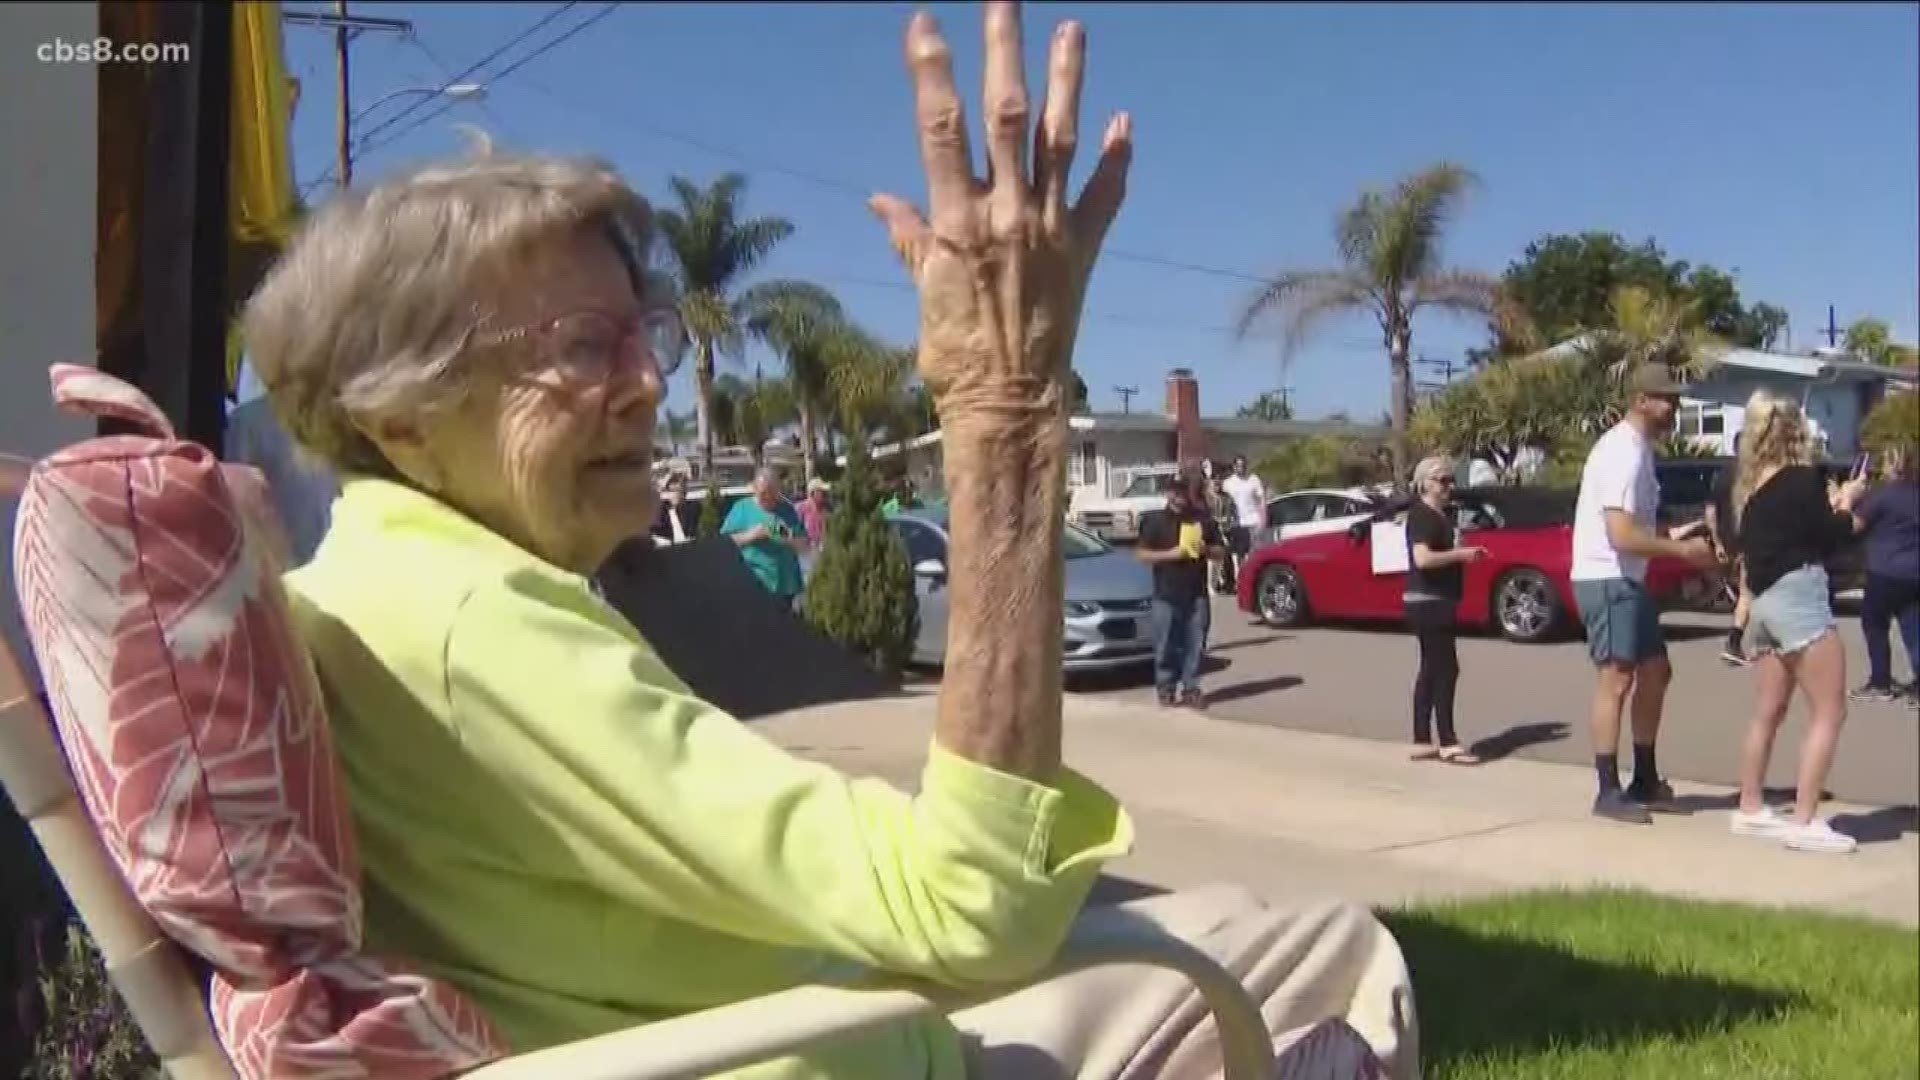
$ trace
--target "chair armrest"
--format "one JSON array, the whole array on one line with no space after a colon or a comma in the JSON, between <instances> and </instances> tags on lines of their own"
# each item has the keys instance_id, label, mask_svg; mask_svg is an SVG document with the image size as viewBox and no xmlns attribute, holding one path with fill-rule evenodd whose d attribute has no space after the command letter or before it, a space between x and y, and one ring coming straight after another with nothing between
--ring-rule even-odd
<instances>
[{"instance_id":1,"label":"chair armrest","mask_svg":"<svg viewBox=\"0 0 1920 1080\"><path fill-rule=\"evenodd\" d=\"M807 986L511 1058L466 1074L465 1080L542 1080L559 1075L575 1080L695 1080L789 1054L808 1046L932 1013L947 1013L1019 991L1023 986L965 992L934 988L852 989ZM1216 1018L1222 1049L1225 1080L1266 1080L1275 1074L1275 1055L1265 1021L1238 981L1206 954L1148 920L1121 908L1090 909L1076 924L1056 959L1030 981L1035 983L1085 969L1111 964L1139 964L1179 971L1192 981Z\"/></svg>"}]
</instances>

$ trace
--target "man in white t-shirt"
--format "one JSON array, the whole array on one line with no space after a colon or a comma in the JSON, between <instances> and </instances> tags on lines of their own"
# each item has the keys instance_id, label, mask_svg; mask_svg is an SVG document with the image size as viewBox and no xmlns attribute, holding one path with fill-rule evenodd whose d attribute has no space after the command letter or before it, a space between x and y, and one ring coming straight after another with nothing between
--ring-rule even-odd
<instances>
[{"instance_id":1,"label":"man in white t-shirt","mask_svg":"<svg viewBox=\"0 0 1920 1080\"><path fill-rule=\"evenodd\" d=\"M1659 496L1651 442L1671 430L1682 387L1661 363L1642 365L1630 378L1630 405L1623 420L1599 439L1585 461L1574 520L1570 577L1598 677L1590 713L1590 727L1599 791L1592 810L1598 816L1630 823L1650 823L1648 808L1670 802L1673 790L1658 777L1655 747L1671 672L1657 606L1644 585L1649 557L1682 558L1703 569L1715 565L1714 549L1695 523L1662 534L1655 525ZM1633 782L1623 791L1618 776L1617 749L1622 713L1630 701L1634 760Z\"/></svg>"},{"instance_id":2,"label":"man in white t-shirt","mask_svg":"<svg viewBox=\"0 0 1920 1080\"><path fill-rule=\"evenodd\" d=\"M1228 544L1233 560L1233 572L1236 582L1240 569L1251 549L1252 537L1268 528L1267 493L1262 479L1251 474L1246 456L1238 456L1234 459L1231 475L1222 482L1222 490L1231 502L1234 516L1234 526L1229 530Z\"/></svg>"}]
</instances>

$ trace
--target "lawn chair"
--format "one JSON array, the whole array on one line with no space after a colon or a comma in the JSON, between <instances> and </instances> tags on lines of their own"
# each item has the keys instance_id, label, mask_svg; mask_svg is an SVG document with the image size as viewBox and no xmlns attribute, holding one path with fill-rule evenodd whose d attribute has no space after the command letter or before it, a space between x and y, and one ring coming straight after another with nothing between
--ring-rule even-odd
<instances>
[{"instance_id":1,"label":"lawn chair","mask_svg":"<svg viewBox=\"0 0 1920 1080\"><path fill-rule=\"evenodd\" d=\"M868 990L809 986L550 1049L513 1055L466 1000L397 959L362 956L357 862L310 662L294 638L278 580L271 506L257 472L217 462L205 448L176 440L163 415L138 391L91 369L57 364L51 375L62 407L134 423L144 434L87 440L24 469L0 467L0 477L23 487L16 538L16 582L54 716L50 718L9 646L0 648L0 782L35 834L95 942L130 1013L173 1080L245 1080L364 1076L392 1080L661 1080L712 1075L909 1017L975 1004L984 998L910 985ZM1117 908L1089 912L1043 978L1106 963L1147 964L1184 972L1200 990L1218 1022L1229 1080L1264 1080L1277 1070L1263 1018L1231 976L1198 950Z\"/></svg>"}]
</instances>

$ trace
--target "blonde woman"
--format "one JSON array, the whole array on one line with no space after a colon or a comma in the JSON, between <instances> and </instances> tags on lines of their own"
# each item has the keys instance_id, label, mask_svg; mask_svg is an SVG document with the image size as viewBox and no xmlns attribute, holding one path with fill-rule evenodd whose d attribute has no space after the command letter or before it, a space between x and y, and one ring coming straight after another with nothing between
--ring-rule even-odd
<instances>
[{"instance_id":1,"label":"blonde woman","mask_svg":"<svg viewBox=\"0 0 1920 1080\"><path fill-rule=\"evenodd\" d=\"M1745 645L1761 671L1758 703L1742 752L1740 803L1730 822L1734 834L1777 839L1797 850L1836 853L1853 852L1856 841L1815 816L1846 713L1844 651L1836 631L1825 559L1853 534L1852 510L1865 488L1858 477L1831 491L1811 462L1812 438L1804 413L1794 401L1761 390L1747 404L1732 508L1744 561L1745 589L1752 597ZM1764 782L1773 747L1796 683L1809 702L1812 720L1802 746L1796 802L1790 818L1764 803Z\"/></svg>"}]
</instances>

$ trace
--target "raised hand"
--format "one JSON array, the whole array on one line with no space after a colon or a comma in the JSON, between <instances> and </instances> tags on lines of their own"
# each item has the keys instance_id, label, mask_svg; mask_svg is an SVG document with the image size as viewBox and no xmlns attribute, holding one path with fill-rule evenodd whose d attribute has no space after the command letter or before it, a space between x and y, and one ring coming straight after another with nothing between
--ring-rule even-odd
<instances>
[{"instance_id":1,"label":"raised hand","mask_svg":"<svg viewBox=\"0 0 1920 1080\"><path fill-rule=\"evenodd\" d=\"M1132 146L1130 120L1121 112L1105 128L1099 160L1078 201L1069 206L1067 187L1076 145L1085 48L1084 30L1075 22L1061 23L1053 36L1045 97L1033 128L1023 68L1019 4L986 3L983 113L989 166L984 182L973 176L964 108L954 83L949 49L930 14L916 13L905 35L930 211L926 217L898 195L876 194L869 202L918 287L921 303L919 369L945 420L977 409L989 414L1055 413L1064 417L1068 404L1065 382L1087 283L1099 247L1122 202Z\"/></svg>"}]
</instances>

